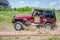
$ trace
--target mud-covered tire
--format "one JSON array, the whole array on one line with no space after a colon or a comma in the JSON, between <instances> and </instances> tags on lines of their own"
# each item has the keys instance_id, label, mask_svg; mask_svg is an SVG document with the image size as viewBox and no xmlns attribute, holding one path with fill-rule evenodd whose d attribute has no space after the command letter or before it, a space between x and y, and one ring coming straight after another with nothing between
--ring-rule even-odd
<instances>
[{"instance_id":1,"label":"mud-covered tire","mask_svg":"<svg viewBox=\"0 0 60 40\"><path fill-rule=\"evenodd\" d=\"M53 28L52 29L52 24L51 23L47 23L44 25L46 30L52 30Z\"/></svg>"},{"instance_id":2,"label":"mud-covered tire","mask_svg":"<svg viewBox=\"0 0 60 40\"><path fill-rule=\"evenodd\" d=\"M23 30L23 26L22 26L21 22L16 22L14 25L14 27L16 31Z\"/></svg>"}]
</instances>

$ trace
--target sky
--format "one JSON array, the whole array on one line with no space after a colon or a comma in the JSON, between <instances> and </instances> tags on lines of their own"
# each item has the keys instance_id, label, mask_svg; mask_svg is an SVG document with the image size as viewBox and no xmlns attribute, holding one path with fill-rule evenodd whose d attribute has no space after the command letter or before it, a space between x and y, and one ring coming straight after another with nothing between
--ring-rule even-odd
<instances>
[{"instance_id":1,"label":"sky","mask_svg":"<svg viewBox=\"0 0 60 40\"><path fill-rule=\"evenodd\" d=\"M46 8L51 8L60 9L60 0L8 0L8 2L9 2L11 7L13 8L16 7L16 8L28 6L33 7Z\"/></svg>"}]
</instances>

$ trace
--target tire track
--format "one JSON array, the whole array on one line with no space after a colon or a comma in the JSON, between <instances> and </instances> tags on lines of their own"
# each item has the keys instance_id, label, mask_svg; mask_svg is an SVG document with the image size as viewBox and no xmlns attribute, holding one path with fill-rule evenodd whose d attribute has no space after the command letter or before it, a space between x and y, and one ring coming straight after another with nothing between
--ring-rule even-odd
<instances>
[{"instance_id":1,"label":"tire track","mask_svg":"<svg viewBox=\"0 0 60 40\"><path fill-rule=\"evenodd\" d=\"M11 35L20 35L24 36L25 35L29 35L34 36L32 35L37 36L42 35L42 36L46 35L44 36L49 35L58 35L60 33L55 33L57 32L52 30L50 31L47 30L43 31L45 30L41 30L39 31L22 31L10 32L3 32L5 31L1 32L0 31L0 36L4 36L8 35L6 36ZM53 32L53 33L52 34L52 32Z\"/></svg>"}]
</instances>

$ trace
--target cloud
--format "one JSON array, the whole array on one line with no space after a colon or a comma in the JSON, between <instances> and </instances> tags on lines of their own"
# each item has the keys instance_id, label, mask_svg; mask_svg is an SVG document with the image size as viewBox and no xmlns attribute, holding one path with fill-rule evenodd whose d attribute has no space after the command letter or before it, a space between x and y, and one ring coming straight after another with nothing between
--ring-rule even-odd
<instances>
[{"instance_id":1,"label":"cloud","mask_svg":"<svg viewBox=\"0 0 60 40\"><path fill-rule=\"evenodd\" d=\"M60 9L60 3L59 5L60 1L60 0L56 0L58 1L55 1L51 3L50 4L50 8Z\"/></svg>"},{"instance_id":2,"label":"cloud","mask_svg":"<svg viewBox=\"0 0 60 40\"><path fill-rule=\"evenodd\" d=\"M11 2L9 3L15 5L17 3Z\"/></svg>"},{"instance_id":3,"label":"cloud","mask_svg":"<svg viewBox=\"0 0 60 40\"><path fill-rule=\"evenodd\" d=\"M15 6L10 7L13 8L17 6Z\"/></svg>"},{"instance_id":4,"label":"cloud","mask_svg":"<svg viewBox=\"0 0 60 40\"><path fill-rule=\"evenodd\" d=\"M31 6L29 4L25 4L27 6Z\"/></svg>"},{"instance_id":5,"label":"cloud","mask_svg":"<svg viewBox=\"0 0 60 40\"><path fill-rule=\"evenodd\" d=\"M50 6L53 6L58 4L59 1L60 3L60 0L56 0L58 1L55 1L51 3L50 2Z\"/></svg>"},{"instance_id":6,"label":"cloud","mask_svg":"<svg viewBox=\"0 0 60 40\"><path fill-rule=\"evenodd\" d=\"M17 7L15 5L17 4L13 2L10 2L11 8Z\"/></svg>"},{"instance_id":7,"label":"cloud","mask_svg":"<svg viewBox=\"0 0 60 40\"><path fill-rule=\"evenodd\" d=\"M28 6L31 7L31 5L26 3L19 5L22 7Z\"/></svg>"},{"instance_id":8,"label":"cloud","mask_svg":"<svg viewBox=\"0 0 60 40\"><path fill-rule=\"evenodd\" d=\"M39 4L39 2L35 2L35 4Z\"/></svg>"},{"instance_id":9,"label":"cloud","mask_svg":"<svg viewBox=\"0 0 60 40\"><path fill-rule=\"evenodd\" d=\"M35 2L36 3L30 6L34 7L37 7L40 2Z\"/></svg>"},{"instance_id":10,"label":"cloud","mask_svg":"<svg viewBox=\"0 0 60 40\"><path fill-rule=\"evenodd\" d=\"M25 2L23 1L19 1L19 3L23 4Z\"/></svg>"},{"instance_id":11,"label":"cloud","mask_svg":"<svg viewBox=\"0 0 60 40\"><path fill-rule=\"evenodd\" d=\"M60 3L60 0L59 1Z\"/></svg>"},{"instance_id":12,"label":"cloud","mask_svg":"<svg viewBox=\"0 0 60 40\"><path fill-rule=\"evenodd\" d=\"M59 1L60 1L60 0L59 0Z\"/></svg>"},{"instance_id":13,"label":"cloud","mask_svg":"<svg viewBox=\"0 0 60 40\"><path fill-rule=\"evenodd\" d=\"M34 5L31 6L38 6L36 5L32 4Z\"/></svg>"},{"instance_id":14,"label":"cloud","mask_svg":"<svg viewBox=\"0 0 60 40\"><path fill-rule=\"evenodd\" d=\"M50 3L50 6L53 6L57 4L59 2L57 1Z\"/></svg>"}]
</instances>

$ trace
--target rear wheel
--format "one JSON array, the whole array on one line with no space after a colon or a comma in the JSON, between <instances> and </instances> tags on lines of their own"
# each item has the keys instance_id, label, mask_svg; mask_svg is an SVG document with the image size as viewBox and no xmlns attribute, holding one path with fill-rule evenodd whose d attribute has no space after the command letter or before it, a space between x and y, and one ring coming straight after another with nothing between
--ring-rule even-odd
<instances>
[{"instance_id":1,"label":"rear wheel","mask_svg":"<svg viewBox=\"0 0 60 40\"><path fill-rule=\"evenodd\" d=\"M23 28L23 27L21 23L22 22L16 22L14 25L15 30L22 30Z\"/></svg>"},{"instance_id":2,"label":"rear wheel","mask_svg":"<svg viewBox=\"0 0 60 40\"><path fill-rule=\"evenodd\" d=\"M45 29L50 30L52 29L52 24L51 23L47 23L43 26L45 26Z\"/></svg>"}]
</instances>

